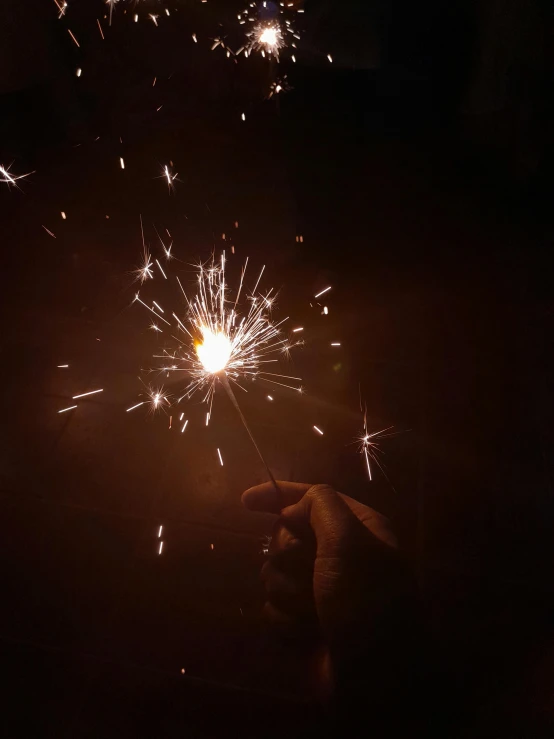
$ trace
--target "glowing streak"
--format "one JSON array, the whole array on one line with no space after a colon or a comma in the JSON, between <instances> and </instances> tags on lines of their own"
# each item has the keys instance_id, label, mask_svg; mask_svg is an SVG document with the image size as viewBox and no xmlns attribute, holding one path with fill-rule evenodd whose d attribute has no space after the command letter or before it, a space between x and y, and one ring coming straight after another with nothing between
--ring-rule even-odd
<instances>
[{"instance_id":1,"label":"glowing streak","mask_svg":"<svg viewBox=\"0 0 554 739\"><path fill-rule=\"evenodd\" d=\"M97 389L99 390L90 391L76 396L72 396L72 399L76 399L96 394L103 392L103 389Z\"/></svg>"},{"instance_id":2,"label":"glowing streak","mask_svg":"<svg viewBox=\"0 0 554 739\"><path fill-rule=\"evenodd\" d=\"M158 538L161 538L163 527L161 524L158 531Z\"/></svg>"},{"instance_id":3,"label":"glowing streak","mask_svg":"<svg viewBox=\"0 0 554 739\"><path fill-rule=\"evenodd\" d=\"M152 301L153 303L153 305L155 305L161 313L164 313L163 309L155 302L157 301Z\"/></svg>"},{"instance_id":4,"label":"glowing streak","mask_svg":"<svg viewBox=\"0 0 554 739\"><path fill-rule=\"evenodd\" d=\"M109 24L111 27L112 20L113 6L120 0L106 0L106 4L108 5L110 9L109 14Z\"/></svg>"},{"instance_id":5,"label":"glowing streak","mask_svg":"<svg viewBox=\"0 0 554 739\"><path fill-rule=\"evenodd\" d=\"M57 368L67 368L70 366L67 364L63 365L58 365Z\"/></svg>"},{"instance_id":6,"label":"glowing streak","mask_svg":"<svg viewBox=\"0 0 554 739\"><path fill-rule=\"evenodd\" d=\"M331 343L331 346L334 347L340 347L341 345L341 343L339 342L338 342Z\"/></svg>"},{"instance_id":7,"label":"glowing streak","mask_svg":"<svg viewBox=\"0 0 554 739\"><path fill-rule=\"evenodd\" d=\"M158 24L157 20L159 16L151 13L148 15L156 27Z\"/></svg>"},{"instance_id":8,"label":"glowing streak","mask_svg":"<svg viewBox=\"0 0 554 739\"><path fill-rule=\"evenodd\" d=\"M316 298L318 298L332 289L332 286L329 286L314 296Z\"/></svg>"},{"instance_id":9,"label":"glowing streak","mask_svg":"<svg viewBox=\"0 0 554 739\"><path fill-rule=\"evenodd\" d=\"M182 422L184 416L184 412L182 412L179 419L181 423L181 420Z\"/></svg>"},{"instance_id":10,"label":"glowing streak","mask_svg":"<svg viewBox=\"0 0 554 739\"><path fill-rule=\"evenodd\" d=\"M324 435L324 433L321 429L314 425L313 427L316 432L321 435Z\"/></svg>"},{"instance_id":11,"label":"glowing streak","mask_svg":"<svg viewBox=\"0 0 554 739\"><path fill-rule=\"evenodd\" d=\"M18 176L14 176L9 173L9 168L10 167L6 168L0 164L0 182L5 183L9 185L15 185L16 181L24 178L33 173L33 172Z\"/></svg>"},{"instance_id":12,"label":"glowing streak","mask_svg":"<svg viewBox=\"0 0 554 739\"><path fill-rule=\"evenodd\" d=\"M223 466L223 462L220 450L218 447L217 451L219 458L219 459L221 466Z\"/></svg>"},{"instance_id":13,"label":"glowing streak","mask_svg":"<svg viewBox=\"0 0 554 739\"><path fill-rule=\"evenodd\" d=\"M47 228L43 225L42 226L43 228L49 235L55 239L56 239L56 237L54 233L52 232Z\"/></svg>"},{"instance_id":14,"label":"glowing streak","mask_svg":"<svg viewBox=\"0 0 554 739\"><path fill-rule=\"evenodd\" d=\"M102 38L102 40L106 40L105 39L101 25L99 19L96 19L100 34ZM110 17L110 26L111 24L111 15Z\"/></svg>"},{"instance_id":15,"label":"glowing streak","mask_svg":"<svg viewBox=\"0 0 554 739\"><path fill-rule=\"evenodd\" d=\"M188 423L188 419L187 419L184 424L181 430L181 433L185 433L184 432L186 428Z\"/></svg>"},{"instance_id":16,"label":"glowing streak","mask_svg":"<svg viewBox=\"0 0 554 739\"><path fill-rule=\"evenodd\" d=\"M123 157L120 157L120 163L121 169L125 169L125 165Z\"/></svg>"},{"instance_id":17,"label":"glowing streak","mask_svg":"<svg viewBox=\"0 0 554 739\"><path fill-rule=\"evenodd\" d=\"M158 554L161 555L163 548L163 541L161 541L159 546L159 550Z\"/></svg>"},{"instance_id":18,"label":"glowing streak","mask_svg":"<svg viewBox=\"0 0 554 739\"><path fill-rule=\"evenodd\" d=\"M73 40L77 46L78 47L80 48L80 45L74 35L70 29L68 29L68 32Z\"/></svg>"},{"instance_id":19,"label":"glowing streak","mask_svg":"<svg viewBox=\"0 0 554 739\"><path fill-rule=\"evenodd\" d=\"M299 327L295 329L294 328L292 332L295 333L301 332L305 329L303 327Z\"/></svg>"},{"instance_id":20,"label":"glowing streak","mask_svg":"<svg viewBox=\"0 0 554 739\"><path fill-rule=\"evenodd\" d=\"M160 270L160 271L165 279L167 279L167 277L158 260L157 259L155 260L157 265Z\"/></svg>"},{"instance_id":21,"label":"glowing streak","mask_svg":"<svg viewBox=\"0 0 554 739\"><path fill-rule=\"evenodd\" d=\"M73 409L77 408L77 405L74 405L69 407L58 411L59 414L62 413L69 411Z\"/></svg>"},{"instance_id":22,"label":"glowing streak","mask_svg":"<svg viewBox=\"0 0 554 739\"><path fill-rule=\"evenodd\" d=\"M267 399L270 401L273 401L273 397L269 395L267 395Z\"/></svg>"},{"instance_id":23,"label":"glowing streak","mask_svg":"<svg viewBox=\"0 0 554 739\"><path fill-rule=\"evenodd\" d=\"M128 412L132 411L137 408L143 405L144 403L144 401L143 401L127 409L126 412Z\"/></svg>"}]
</instances>

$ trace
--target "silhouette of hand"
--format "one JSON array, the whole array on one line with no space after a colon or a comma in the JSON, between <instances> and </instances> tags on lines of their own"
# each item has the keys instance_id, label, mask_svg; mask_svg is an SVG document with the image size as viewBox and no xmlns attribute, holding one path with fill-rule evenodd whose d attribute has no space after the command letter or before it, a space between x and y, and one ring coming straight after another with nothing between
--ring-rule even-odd
<instances>
[{"instance_id":1,"label":"silhouette of hand","mask_svg":"<svg viewBox=\"0 0 554 739\"><path fill-rule=\"evenodd\" d=\"M351 665L359 654L367 655L368 649L386 649L403 619L402 612L414 592L412 579L397 554L397 540L385 516L326 485L279 482L279 493L268 483L249 489L242 496L243 504L250 510L280 514L274 528L268 559L262 570L267 596L265 611L272 622L288 629L317 623L327 654L327 662L334 672L344 664Z\"/></svg>"}]
</instances>

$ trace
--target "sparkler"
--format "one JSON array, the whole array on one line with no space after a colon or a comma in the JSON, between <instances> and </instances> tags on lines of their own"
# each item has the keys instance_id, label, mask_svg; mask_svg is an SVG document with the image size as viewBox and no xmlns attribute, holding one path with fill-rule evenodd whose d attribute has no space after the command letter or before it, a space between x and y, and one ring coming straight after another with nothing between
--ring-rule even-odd
<instances>
[{"instance_id":1,"label":"sparkler","mask_svg":"<svg viewBox=\"0 0 554 739\"><path fill-rule=\"evenodd\" d=\"M161 320L176 329L178 346L171 352L166 349L157 357L164 360L164 364L154 369L167 374L171 372L185 373L186 382L175 406L199 392L207 405L206 426L211 419L214 398L218 385L223 387L247 432L273 483L277 486L273 475L239 406L232 385L245 389L240 382L261 378L269 383L302 392L300 378L269 371L264 365L277 362L294 347L303 343L282 335L283 327L287 317L276 323L272 320L271 311L276 299L273 287L263 293L257 291L266 266L261 271L251 292L247 293L245 282L248 258L243 268L238 286L233 297L226 281L226 259L224 251L219 262L214 257L205 265L198 265L195 297L189 299L178 276L176 280L187 305L186 315L181 319L176 312L171 313L172 324L159 314L163 309L154 301L150 301L157 311L136 293L135 299ZM150 406L154 410L171 403L161 390L150 391ZM137 270L141 282L153 276L151 256L145 250L143 267ZM243 315L240 308L241 296L250 305Z\"/></svg>"},{"instance_id":2,"label":"sparkler","mask_svg":"<svg viewBox=\"0 0 554 739\"><path fill-rule=\"evenodd\" d=\"M250 39L248 46L249 51L259 51L266 53L270 56L274 55L278 61L279 57L279 51L285 46L285 42L281 26L277 21L271 21L265 22L261 21L255 25L252 31L248 35Z\"/></svg>"}]
</instances>

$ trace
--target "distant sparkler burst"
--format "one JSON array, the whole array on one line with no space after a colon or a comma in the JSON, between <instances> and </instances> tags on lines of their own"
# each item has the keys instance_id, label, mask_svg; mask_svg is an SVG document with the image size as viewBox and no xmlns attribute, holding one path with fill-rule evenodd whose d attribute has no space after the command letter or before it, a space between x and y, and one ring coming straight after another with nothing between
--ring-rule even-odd
<instances>
[{"instance_id":1,"label":"distant sparkler burst","mask_svg":"<svg viewBox=\"0 0 554 739\"><path fill-rule=\"evenodd\" d=\"M284 47L285 42L282 30L280 24L276 21L270 21L268 22L260 22L255 25L252 31L249 35L250 39L249 48L256 51L261 51L274 56L278 59L280 50Z\"/></svg>"}]
</instances>

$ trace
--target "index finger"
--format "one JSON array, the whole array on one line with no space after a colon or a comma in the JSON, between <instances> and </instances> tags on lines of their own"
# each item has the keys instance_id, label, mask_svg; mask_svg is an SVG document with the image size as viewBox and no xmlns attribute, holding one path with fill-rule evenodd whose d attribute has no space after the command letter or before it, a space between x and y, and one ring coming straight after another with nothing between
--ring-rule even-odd
<instances>
[{"instance_id":1,"label":"index finger","mask_svg":"<svg viewBox=\"0 0 554 739\"><path fill-rule=\"evenodd\" d=\"M298 483L283 481L277 481L279 490L277 492L272 482L265 483L251 488L244 492L241 499L244 506L250 510L269 513L280 514L282 509L293 504L297 503L312 486L312 485L304 483Z\"/></svg>"}]
</instances>

